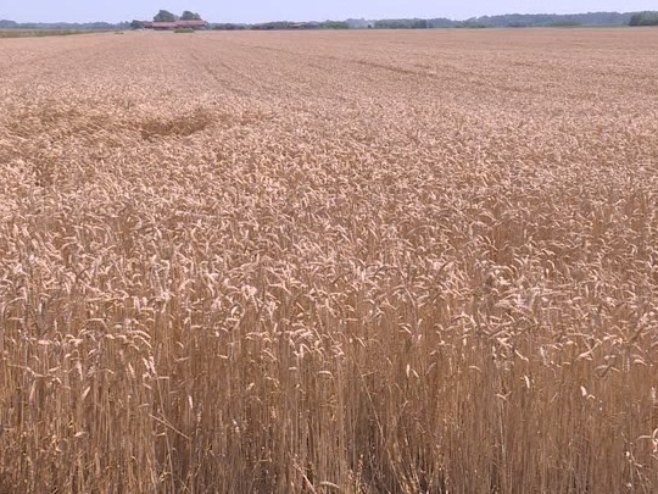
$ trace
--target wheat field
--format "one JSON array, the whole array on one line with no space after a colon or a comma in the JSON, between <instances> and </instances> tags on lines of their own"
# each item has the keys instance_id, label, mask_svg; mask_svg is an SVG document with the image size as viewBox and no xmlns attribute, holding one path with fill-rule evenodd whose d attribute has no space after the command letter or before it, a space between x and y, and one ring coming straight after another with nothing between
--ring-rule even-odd
<instances>
[{"instance_id":1,"label":"wheat field","mask_svg":"<svg viewBox=\"0 0 658 494\"><path fill-rule=\"evenodd\" d=\"M658 486L658 29L534 29L530 30L446 30L426 32L135 33L0 41L0 493L656 493Z\"/></svg>"}]
</instances>

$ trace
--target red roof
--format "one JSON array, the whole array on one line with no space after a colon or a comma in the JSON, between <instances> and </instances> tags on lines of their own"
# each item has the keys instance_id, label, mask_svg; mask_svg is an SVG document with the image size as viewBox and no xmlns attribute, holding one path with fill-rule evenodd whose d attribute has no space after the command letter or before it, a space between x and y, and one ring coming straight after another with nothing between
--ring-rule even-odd
<instances>
[{"instance_id":1,"label":"red roof","mask_svg":"<svg viewBox=\"0 0 658 494\"><path fill-rule=\"evenodd\" d=\"M169 29L173 29L179 26L177 22L153 22L150 26L154 28Z\"/></svg>"},{"instance_id":2,"label":"red roof","mask_svg":"<svg viewBox=\"0 0 658 494\"><path fill-rule=\"evenodd\" d=\"M143 25L145 28L162 29L173 29L181 27L187 27L196 28L207 27L208 22L204 20L179 20L172 22L150 21L144 21Z\"/></svg>"},{"instance_id":3,"label":"red roof","mask_svg":"<svg viewBox=\"0 0 658 494\"><path fill-rule=\"evenodd\" d=\"M208 24L207 21L198 19L199 20L181 20L177 21L178 27L204 27Z\"/></svg>"}]
</instances>

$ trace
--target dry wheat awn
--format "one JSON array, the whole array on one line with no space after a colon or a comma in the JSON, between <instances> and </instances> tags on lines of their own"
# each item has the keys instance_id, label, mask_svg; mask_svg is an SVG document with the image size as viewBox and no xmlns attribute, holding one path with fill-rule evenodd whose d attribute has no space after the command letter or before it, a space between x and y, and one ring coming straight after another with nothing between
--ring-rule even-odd
<instances>
[{"instance_id":1,"label":"dry wheat awn","mask_svg":"<svg viewBox=\"0 0 658 494\"><path fill-rule=\"evenodd\" d=\"M616 29L403 32L199 33L191 38L151 32L0 41L0 492L137 492L650 493L658 490L658 100L657 31Z\"/></svg>"}]
</instances>

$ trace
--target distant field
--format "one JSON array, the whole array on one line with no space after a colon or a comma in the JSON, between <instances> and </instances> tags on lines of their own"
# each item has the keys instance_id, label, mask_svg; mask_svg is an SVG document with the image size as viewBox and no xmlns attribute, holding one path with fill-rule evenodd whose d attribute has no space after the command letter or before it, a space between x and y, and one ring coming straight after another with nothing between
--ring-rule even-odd
<instances>
[{"instance_id":1,"label":"distant field","mask_svg":"<svg viewBox=\"0 0 658 494\"><path fill-rule=\"evenodd\" d=\"M47 29L0 29L0 38L18 38L33 37L56 36L64 36L76 34L87 34L93 31L73 30Z\"/></svg>"},{"instance_id":2,"label":"distant field","mask_svg":"<svg viewBox=\"0 0 658 494\"><path fill-rule=\"evenodd\" d=\"M0 492L561 493L658 493L658 30L575 29L229 33L200 32L191 37L147 32L1 42L0 72Z\"/></svg>"}]
</instances>

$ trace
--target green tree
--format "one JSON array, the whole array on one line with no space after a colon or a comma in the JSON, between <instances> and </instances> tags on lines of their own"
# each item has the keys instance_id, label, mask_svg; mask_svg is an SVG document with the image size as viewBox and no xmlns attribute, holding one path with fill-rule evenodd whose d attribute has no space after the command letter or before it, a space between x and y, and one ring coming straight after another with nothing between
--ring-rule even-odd
<instances>
[{"instance_id":1,"label":"green tree","mask_svg":"<svg viewBox=\"0 0 658 494\"><path fill-rule=\"evenodd\" d=\"M658 25L658 12L643 12L632 15L630 22L630 26L653 26Z\"/></svg>"},{"instance_id":2,"label":"green tree","mask_svg":"<svg viewBox=\"0 0 658 494\"><path fill-rule=\"evenodd\" d=\"M187 10L182 13L181 20L201 20L201 16L197 13L192 12Z\"/></svg>"},{"instance_id":3,"label":"green tree","mask_svg":"<svg viewBox=\"0 0 658 494\"><path fill-rule=\"evenodd\" d=\"M144 27L144 21L134 20L130 23L130 28L133 29L140 29Z\"/></svg>"},{"instance_id":4,"label":"green tree","mask_svg":"<svg viewBox=\"0 0 658 494\"><path fill-rule=\"evenodd\" d=\"M157 15L153 18L154 22L175 22L176 20L176 16L172 13L166 10L160 10Z\"/></svg>"}]
</instances>

